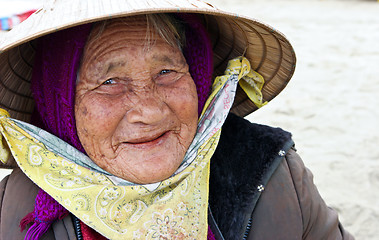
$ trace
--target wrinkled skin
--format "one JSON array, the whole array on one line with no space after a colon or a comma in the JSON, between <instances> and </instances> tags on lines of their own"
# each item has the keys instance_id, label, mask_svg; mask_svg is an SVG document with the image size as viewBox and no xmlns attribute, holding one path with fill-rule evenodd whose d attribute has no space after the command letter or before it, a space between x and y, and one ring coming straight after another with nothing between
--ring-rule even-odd
<instances>
[{"instance_id":1,"label":"wrinkled skin","mask_svg":"<svg viewBox=\"0 0 379 240\"><path fill-rule=\"evenodd\" d=\"M179 48L172 47L156 34L153 38L154 44L147 49L144 41L146 34L146 25L143 20L134 18L119 20L114 20L99 34L92 34L86 45L79 74L79 81L76 86L75 109L75 114L78 136L89 157L99 166L109 172L126 180L141 184L152 183L166 179L172 175L179 167L187 150L195 135L198 116L196 87L189 73L189 69L185 59ZM95 28L95 33L100 30Z\"/></svg>"}]
</instances>

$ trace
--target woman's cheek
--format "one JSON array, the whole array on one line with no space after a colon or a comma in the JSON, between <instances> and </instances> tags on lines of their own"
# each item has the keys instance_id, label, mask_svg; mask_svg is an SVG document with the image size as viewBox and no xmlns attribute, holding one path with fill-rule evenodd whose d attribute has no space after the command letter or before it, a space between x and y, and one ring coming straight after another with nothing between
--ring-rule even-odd
<instances>
[{"instance_id":1,"label":"woman's cheek","mask_svg":"<svg viewBox=\"0 0 379 240\"><path fill-rule=\"evenodd\" d=\"M187 87L183 86L177 89L176 94L173 95L171 101L175 103L177 105L175 110L179 111L179 115L190 115L187 117L193 117L197 118L197 111L198 99L196 89L195 87L188 83Z\"/></svg>"},{"instance_id":2,"label":"woman's cheek","mask_svg":"<svg viewBox=\"0 0 379 240\"><path fill-rule=\"evenodd\" d=\"M101 135L101 133L104 133L108 130L106 129L111 127L112 123L109 119L112 119L112 114L113 110L110 101L106 101L98 97L94 97L88 96L90 97L84 97L80 103L77 109L77 118L78 116L77 122L79 123L78 130L82 130L86 135L94 136Z\"/></svg>"},{"instance_id":3,"label":"woman's cheek","mask_svg":"<svg viewBox=\"0 0 379 240\"><path fill-rule=\"evenodd\" d=\"M186 82L181 86L173 89L166 102L175 115L178 120L179 120L181 129L180 134L180 143L184 144L187 148L189 144L192 140L196 132L198 117L198 101L197 97L196 88L190 84L192 82Z\"/></svg>"},{"instance_id":4,"label":"woman's cheek","mask_svg":"<svg viewBox=\"0 0 379 240\"><path fill-rule=\"evenodd\" d=\"M191 77L190 76L186 76L181 79L181 80L176 82L176 83L169 87L165 87L161 88L166 92L167 101L168 101L176 105L180 105L177 107L193 108L197 109L197 100L198 102L196 87Z\"/></svg>"}]
</instances>

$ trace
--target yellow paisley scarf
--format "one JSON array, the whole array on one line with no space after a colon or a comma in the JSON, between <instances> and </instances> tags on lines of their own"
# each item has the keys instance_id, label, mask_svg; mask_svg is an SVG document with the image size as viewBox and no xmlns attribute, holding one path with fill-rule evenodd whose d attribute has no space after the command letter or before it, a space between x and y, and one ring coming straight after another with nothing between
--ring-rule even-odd
<instances>
[{"instance_id":1,"label":"yellow paisley scarf","mask_svg":"<svg viewBox=\"0 0 379 240\"><path fill-rule=\"evenodd\" d=\"M197 133L188 151L182 164L174 175L170 178L154 184L142 185L133 184L109 174L93 164L89 158L68 144L41 129L20 121L10 118L8 113L0 108L0 127L1 135L0 158L5 164L12 154L18 165L30 179L69 211L98 232L110 239L206 239L207 233L207 218L209 175L210 159L214 152L220 136L221 127L232 105L238 81L244 79L239 83L252 101L259 107L263 105L261 90L264 82L262 77L251 69L248 61L244 56L230 61L224 75L215 79L211 95L208 99L199 120Z\"/></svg>"}]
</instances>

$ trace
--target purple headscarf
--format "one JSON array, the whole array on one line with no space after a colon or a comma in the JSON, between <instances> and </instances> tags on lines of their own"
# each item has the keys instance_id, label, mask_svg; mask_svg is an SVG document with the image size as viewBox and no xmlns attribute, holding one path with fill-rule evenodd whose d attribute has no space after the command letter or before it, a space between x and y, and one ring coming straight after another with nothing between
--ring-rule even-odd
<instances>
[{"instance_id":1,"label":"purple headscarf","mask_svg":"<svg viewBox=\"0 0 379 240\"><path fill-rule=\"evenodd\" d=\"M38 43L31 83L31 88L35 102L35 111L30 122L52 133L75 147L84 153L84 150L77 135L75 122L74 109L75 92L77 73L85 44L91 29L91 24L86 24L50 34L40 38Z\"/></svg>"}]
</instances>

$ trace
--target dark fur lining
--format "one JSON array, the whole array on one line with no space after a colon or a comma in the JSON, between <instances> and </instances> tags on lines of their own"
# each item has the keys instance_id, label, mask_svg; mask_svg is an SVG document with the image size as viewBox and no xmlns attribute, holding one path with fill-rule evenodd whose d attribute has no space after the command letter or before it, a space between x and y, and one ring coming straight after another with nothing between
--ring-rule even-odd
<instances>
[{"instance_id":1,"label":"dark fur lining","mask_svg":"<svg viewBox=\"0 0 379 240\"><path fill-rule=\"evenodd\" d=\"M277 157L278 153L287 142L291 140L291 134L280 129L251 123L250 122L230 113L223 127L220 141L211 161L210 190L210 194L209 201L212 213L225 239L242 239L244 234L247 222L252 212L252 207L254 200L258 193L257 187L261 184L271 165Z\"/></svg>"}]
</instances>

